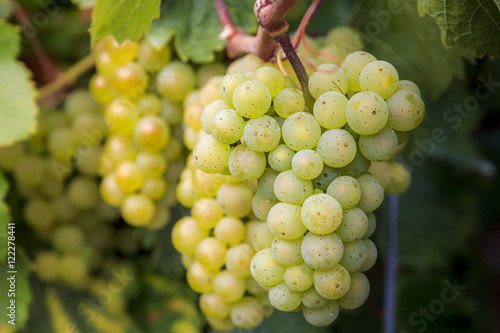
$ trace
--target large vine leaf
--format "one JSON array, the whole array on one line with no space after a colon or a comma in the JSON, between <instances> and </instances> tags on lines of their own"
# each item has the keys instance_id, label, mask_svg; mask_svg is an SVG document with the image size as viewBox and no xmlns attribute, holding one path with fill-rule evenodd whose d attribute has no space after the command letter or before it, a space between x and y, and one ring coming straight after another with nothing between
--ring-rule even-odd
<instances>
[{"instance_id":1,"label":"large vine leaf","mask_svg":"<svg viewBox=\"0 0 500 333\"><path fill-rule=\"evenodd\" d=\"M109 35L113 35L118 42L120 43L128 39L133 40L139 39L143 33L149 31L153 19L158 17L160 13L160 0L97 0L92 13L92 22L90 30L93 41L101 39Z\"/></svg>"},{"instance_id":2,"label":"large vine leaf","mask_svg":"<svg viewBox=\"0 0 500 333\"><path fill-rule=\"evenodd\" d=\"M158 46L168 42L171 38L175 36L175 46L178 56L184 61L191 60L198 63L204 63L213 61L215 57L214 52L224 49L225 42L219 38L219 34L222 30L216 10L214 1L181 0L183 1L167 1L163 7L160 19L153 22L150 38L153 43Z\"/></svg>"},{"instance_id":3,"label":"large vine leaf","mask_svg":"<svg viewBox=\"0 0 500 333\"><path fill-rule=\"evenodd\" d=\"M4 21L0 20L0 63L14 59L18 55L19 51L20 36L17 28L13 25L9 24Z\"/></svg>"},{"instance_id":4,"label":"large vine leaf","mask_svg":"<svg viewBox=\"0 0 500 333\"><path fill-rule=\"evenodd\" d=\"M30 80L31 74L24 65L14 60L0 63L0 132L0 147L25 139L36 130L36 116L38 109L35 100L36 92L33 84Z\"/></svg>"},{"instance_id":5,"label":"large vine leaf","mask_svg":"<svg viewBox=\"0 0 500 333\"><path fill-rule=\"evenodd\" d=\"M435 20L441 31L441 38L444 45L451 46L458 43L470 49L475 56L480 58L487 54L495 55L496 56L500 55L500 1L496 0L453 0L449 1L433 0L418 0L418 10L421 15L429 15Z\"/></svg>"},{"instance_id":6,"label":"large vine leaf","mask_svg":"<svg viewBox=\"0 0 500 333\"><path fill-rule=\"evenodd\" d=\"M367 51L371 52L379 59L388 61L395 66L399 73L400 79L408 79L414 81L422 88L430 92L435 98L444 92L456 77L461 78L465 75L463 60L471 55L464 48L458 45L446 49L443 45L439 36L439 30L430 17L418 17L417 0L403 0L396 2L389 0L361 0L358 4L358 9L354 24L361 34Z\"/></svg>"}]
</instances>

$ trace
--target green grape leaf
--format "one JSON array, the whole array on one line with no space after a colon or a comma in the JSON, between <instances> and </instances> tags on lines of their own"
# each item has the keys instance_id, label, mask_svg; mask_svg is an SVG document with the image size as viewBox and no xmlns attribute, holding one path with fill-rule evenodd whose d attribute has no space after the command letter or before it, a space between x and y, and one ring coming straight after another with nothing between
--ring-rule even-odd
<instances>
[{"instance_id":1,"label":"green grape leaf","mask_svg":"<svg viewBox=\"0 0 500 333\"><path fill-rule=\"evenodd\" d=\"M442 41L445 46L451 46L457 43L465 47L469 48L476 57L481 58L488 54L496 56L500 55L500 2L497 0L478 0L474 1L462 0L443 1L439 0L418 0L418 10L421 15L429 15L435 20L441 32L441 37Z\"/></svg>"},{"instance_id":2,"label":"green grape leaf","mask_svg":"<svg viewBox=\"0 0 500 333\"><path fill-rule=\"evenodd\" d=\"M253 8L255 4L255 0L225 0L226 7L233 22L236 26L243 29L249 33L252 34L256 32L258 27L258 23L255 15L253 11Z\"/></svg>"},{"instance_id":3,"label":"green grape leaf","mask_svg":"<svg viewBox=\"0 0 500 333\"><path fill-rule=\"evenodd\" d=\"M143 33L149 31L153 19L158 17L160 13L160 0L98 0L92 12L92 22L90 30L93 41L101 39L109 35L113 35L120 44L127 39L133 40L137 40L141 37Z\"/></svg>"},{"instance_id":4,"label":"green grape leaf","mask_svg":"<svg viewBox=\"0 0 500 333\"><path fill-rule=\"evenodd\" d=\"M11 60L17 57L19 51L20 35L17 27L13 25L7 23L3 21L0 21L0 63Z\"/></svg>"},{"instance_id":5,"label":"green grape leaf","mask_svg":"<svg viewBox=\"0 0 500 333\"><path fill-rule=\"evenodd\" d=\"M78 6L78 8L82 10L85 9L92 7L95 5L95 0L72 0L73 3Z\"/></svg>"},{"instance_id":6,"label":"green grape leaf","mask_svg":"<svg viewBox=\"0 0 500 333\"><path fill-rule=\"evenodd\" d=\"M7 61L0 64L0 105L2 106L0 110L0 147L8 145L27 138L36 130L36 116L38 112L38 108L35 102L36 91L33 84L30 80L30 73L23 64L17 61Z\"/></svg>"},{"instance_id":7,"label":"green grape leaf","mask_svg":"<svg viewBox=\"0 0 500 333\"><path fill-rule=\"evenodd\" d=\"M389 0L361 0L358 7L358 12L354 24L361 35L367 51L374 54L378 59L387 61L394 65L398 71L400 79L407 79L413 81L436 97L443 93L456 77L463 78L465 74L463 59L470 59L470 53L460 45L456 45L447 49L443 45L439 36L439 30L430 17L419 17L416 0L403 0L396 2Z\"/></svg>"},{"instance_id":8,"label":"green grape leaf","mask_svg":"<svg viewBox=\"0 0 500 333\"><path fill-rule=\"evenodd\" d=\"M10 320L15 319L16 328L23 328L28 318L29 309L29 305L31 302L32 296L28 278L31 270L31 267L27 257L23 251L17 246L16 249L15 264L14 268L7 266L10 265L7 261L0 265L0 290L2 291L0 294L0 307L5 310L12 304L12 300L14 300L15 308L15 316L14 318L4 315L0 318L0 321L6 323ZM15 278L7 280L13 276ZM13 271L17 273L9 273ZM10 314L12 310L8 310ZM12 282L14 282L14 288Z\"/></svg>"},{"instance_id":9,"label":"green grape leaf","mask_svg":"<svg viewBox=\"0 0 500 333\"><path fill-rule=\"evenodd\" d=\"M221 51L224 47L225 41L219 39L219 35L222 30L218 17L214 1L182 0L184 1L167 1L162 8L160 19L153 22L150 34L150 39L155 46L160 46L166 43L173 37L175 37L175 48L178 55L182 61L186 61L191 60L197 63L205 63L213 61L215 58L214 51Z\"/></svg>"}]
</instances>

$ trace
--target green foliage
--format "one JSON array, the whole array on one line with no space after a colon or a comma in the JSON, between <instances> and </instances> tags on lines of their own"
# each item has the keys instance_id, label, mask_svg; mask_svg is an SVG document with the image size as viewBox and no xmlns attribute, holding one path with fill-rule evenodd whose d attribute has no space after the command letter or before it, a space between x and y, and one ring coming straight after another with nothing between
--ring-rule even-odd
<instances>
[{"instance_id":1,"label":"green foliage","mask_svg":"<svg viewBox=\"0 0 500 333\"><path fill-rule=\"evenodd\" d=\"M96 3L92 13L92 22L90 30L93 41L101 39L109 35L113 35L118 42L120 43L128 39L133 40L137 40L141 37L143 33L149 30L153 19L158 17L160 13L160 0L101 0Z\"/></svg>"},{"instance_id":2,"label":"green foliage","mask_svg":"<svg viewBox=\"0 0 500 333\"><path fill-rule=\"evenodd\" d=\"M500 55L500 27L498 24L500 21L500 3L496 0L479 0L475 1L463 0L444 1L436 0L418 0L418 10L421 15L430 15L436 22L441 31L441 38L444 45L451 46L458 43L470 49L475 56L480 58L488 54L496 56Z\"/></svg>"},{"instance_id":3,"label":"green foliage","mask_svg":"<svg viewBox=\"0 0 500 333\"><path fill-rule=\"evenodd\" d=\"M95 0L73 0L71 1L81 9L86 9L91 7L94 6L95 2Z\"/></svg>"},{"instance_id":4,"label":"green foliage","mask_svg":"<svg viewBox=\"0 0 500 333\"><path fill-rule=\"evenodd\" d=\"M8 207L4 202L5 197L9 188L8 183L3 174L0 171L0 244L7 244L7 224L11 219ZM7 246L0 246L0 263L4 261L7 251Z\"/></svg>"},{"instance_id":5,"label":"green foliage","mask_svg":"<svg viewBox=\"0 0 500 333\"><path fill-rule=\"evenodd\" d=\"M32 296L28 278L30 273L31 269L27 256L18 248L16 248L16 254L15 271L18 271L15 275L15 296L9 297L7 293L10 293L10 281L6 279L12 275L7 272L13 270L7 266L7 261L0 265L0 289L2 292L0 295L0 305L2 309L6 309L10 304L11 299L15 299L16 313L15 324L16 322L16 327L23 328L28 318L29 305L31 302ZM6 323L10 318L4 315L0 319L1 321ZM16 233L16 239L22 236ZM2 247L7 244L2 243Z\"/></svg>"},{"instance_id":6,"label":"green foliage","mask_svg":"<svg viewBox=\"0 0 500 333\"><path fill-rule=\"evenodd\" d=\"M379 59L388 61L396 67L399 73L400 79L408 79L413 81L436 97L446 90L451 83L456 77L463 78L465 74L463 63L464 58L467 54L462 47L457 46L446 49L441 42L438 29L431 18L423 18L418 16L416 0L403 0L399 1L383 0L372 1L362 0L358 4L357 11L354 15L354 24L362 35L367 51L371 52Z\"/></svg>"}]
</instances>

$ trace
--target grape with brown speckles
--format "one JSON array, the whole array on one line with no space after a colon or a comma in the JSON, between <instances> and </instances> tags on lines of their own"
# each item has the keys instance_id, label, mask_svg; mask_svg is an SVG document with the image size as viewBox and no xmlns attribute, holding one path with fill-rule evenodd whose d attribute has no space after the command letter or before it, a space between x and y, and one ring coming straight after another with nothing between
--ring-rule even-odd
<instances>
[{"instance_id":1,"label":"grape with brown speckles","mask_svg":"<svg viewBox=\"0 0 500 333\"><path fill-rule=\"evenodd\" d=\"M301 215L303 222L307 229L318 235L325 235L335 231L342 221L342 207L336 199L330 195L319 193L311 196L304 201L301 211Z\"/></svg>"},{"instance_id":2,"label":"grape with brown speckles","mask_svg":"<svg viewBox=\"0 0 500 333\"><path fill-rule=\"evenodd\" d=\"M334 64L323 64L319 65L314 73L309 79L308 85L312 96L317 99L323 94L330 91L335 91L344 94L347 92L348 84L347 76L341 68Z\"/></svg>"},{"instance_id":3,"label":"grape with brown speckles","mask_svg":"<svg viewBox=\"0 0 500 333\"><path fill-rule=\"evenodd\" d=\"M336 199L343 209L350 209L355 207L358 203L361 197L361 188L357 180L352 177L348 176L342 176L337 178L333 181L329 185L326 193Z\"/></svg>"},{"instance_id":4,"label":"grape with brown speckles","mask_svg":"<svg viewBox=\"0 0 500 333\"><path fill-rule=\"evenodd\" d=\"M415 129L423 120L425 113L425 106L420 96L411 90L399 90L386 101L388 106L389 116L387 124L394 129L400 131L409 131Z\"/></svg>"},{"instance_id":5,"label":"grape with brown speckles","mask_svg":"<svg viewBox=\"0 0 500 333\"><path fill-rule=\"evenodd\" d=\"M229 145L221 143L213 138L211 135L206 135L199 140L194 147L193 152L193 157L195 165L204 172L212 174L221 172L227 168L229 158L231 151Z\"/></svg>"},{"instance_id":6,"label":"grape with brown speckles","mask_svg":"<svg viewBox=\"0 0 500 333\"><path fill-rule=\"evenodd\" d=\"M389 115L387 105L381 96L373 92L367 91L363 91L352 96L347 105L346 112L347 122L352 130L361 135L371 135L380 131L386 125Z\"/></svg>"},{"instance_id":7,"label":"grape with brown speckles","mask_svg":"<svg viewBox=\"0 0 500 333\"><path fill-rule=\"evenodd\" d=\"M360 74L359 81L360 87L362 91L370 91L376 93L386 100L388 98L395 93L398 87L399 79L399 75L393 65L385 61L378 60L369 63L364 67Z\"/></svg>"},{"instance_id":8,"label":"grape with brown speckles","mask_svg":"<svg viewBox=\"0 0 500 333\"><path fill-rule=\"evenodd\" d=\"M327 270L333 267L339 263L344 252L342 240L334 232L326 235L318 235L308 231L303 240L301 249L304 262L313 269L318 270Z\"/></svg>"},{"instance_id":9,"label":"grape with brown speckles","mask_svg":"<svg viewBox=\"0 0 500 333\"><path fill-rule=\"evenodd\" d=\"M285 279L285 284L291 289L297 291L305 291L309 289L313 284L313 276L314 272L312 268L311 268L305 263L303 262L294 266L290 266L286 268L284 277Z\"/></svg>"},{"instance_id":10,"label":"grape with brown speckles","mask_svg":"<svg viewBox=\"0 0 500 333\"><path fill-rule=\"evenodd\" d=\"M254 151L245 144L242 144L235 147L230 154L228 164L230 172L234 177L243 182L249 182L258 179L265 171L267 163L265 155L262 153Z\"/></svg>"},{"instance_id":11,"label":"grape with brown speckles","mask_svg":"<svg viewBox=\"0 0 500 333\"><path fill-rule=\"evenodd\" d=\"M335 232L344 242L352 242L361 239L365 234L368 228L368 221L365 213L358 207L354 207L354 208L342 211L344 215L341 223Z\"/></svg>"},{"instance_id":12,"label":"grape with brown speckles","mask_svg":"<svg viewBox=\"0 0 500 333\"><path fill-rule=\"evenodd\" d=\"M276 236L282 239L289 240L296 239L304 235L307 230L302 221L301 216L301 206L280 202L273 206L269 212L267 223L270 230L274 232Z\"/></svg>"},{"instance_id":13,"label":"grape with brown speckles","mask_svg":"<svg viewBox=\"0 0 500 333\"><path fill-rule=\"evenodd\" d=\"M267 248L256 253L251 262L251 273L254 279L259 283L265 286L273 286L283 281L284 277L285 267L277 262L273 257L271 253L271 249Z\"/></svg>"},{"instance_id":14,"label":"grape with brown speckles","mask_svg":"<svg viewBox=\"0 0 500 333\"><path fill-rule=\"evenodd\" d=\"M336 168L340 168L348 165L354 159L357 150L356 143L352 136L346 131L342 129L331 129L322 134L317 145L316 150L320 155L326 165Z\"/></svg>"},{"instance_id":15,"label":"grape with brown speckles","mask_svg":"<svg viewBox=\"0 0 500 333\"><path fill-rule=\"evenodd\" d=\"M335 321L338 316L339 312L339 306L335 300L330 300L323 306L319 308L313 309L309 308L303 309L303 315L307 322L312 325L320 327L329 325Z\"/></svg>"},{"instance_id":16,"label":"grape with brown speckles","mask_svg":"<svg viewBox=\"0 0 500 333\"><path fill-rule=\"evenodd\" d=\"M359 185L360 183L362 193L361 198L357 206L362 209L366 213L371 212L375 210L382 204L384 197L384 189L382 185L378 179L370 174L365 174L358 178L357 178Z\"/></svg>"},{"instance_id":17,"label":"grape with brown speckles","mask_svg":"<svg viewBox=\"0 0 500 333\"><path fill-rule=\"evenodd\" d=\"M313 193L313 189L312 182L301 178L296 175L293 170L288 170L280 173L276 178L274 185L274 191L277 198L281 201L286 203L295 204L301 204Z\"/></svg>"},{"instance_id":18,"label":"grape with brown speckles","mask_svg":"<svg viewBox=\"0 0 500 333\"><path fill-rule=\"evenodd\" d=\"M297 151L305 149L313 149L316 145L321 135L321 128L317 121L312 114L305 112L298 112L293 114L285 120L282 130L282 136L286 145L293 150Z\"/></svg>"},{"instance_id":19,"label":"grape with brown speckles","mask_svg":"<svg viewBox=\"0 0 500 333\"><path fill-rule=\"evenodd\" d=\"M366 246L364 240L360 240L352 242L348 242L344 243L344 253L342 258L339 264L346 268L348 272L356 272L361 270L366 261L367 255L367 251Z\"/></svg>"},{"instance_id":20,"label":"grape with brown speckles","mask_svg":"<svg viewBox=\"0 0 500 333\"><path fill-rule=\"evenodd\" d=\"M398 145L398 138L396 134L393 129L386 125L382 130L375 134L366 136L360 136L359 141L359 149L365 158L371 161L376 162L386 161L390 159L395 155Z\"/></svg>"},{"instance_id":21,"label":"grape with brown speckles","mask_svg":"<svg viewBox=\"0 0 500 333\"><path fill-rule=\"evenodd\" d=\"M337 299L345 295L349 289L351 281L349 272L341 265L338 264L333 267L327 270L315 270L314 275L314 285L319 294L324 297L328 299Z\"/></svg>"},{"instance_id":22,"label":"grape with brown speckles","mask_svg":"<svg viewBox=\"0 0 500 333\"><path fill-rule=\"evenodd\" d=\"M337 300L339 305L341 308L350 310L358 308L363 305L368 297L370 290L370 284L368 278L362 273L357 273L351 274L351 285L348 292L344 296Z\"/></svg>"},{"instance_id":23,"label":"grape with brown speckles","mask_svg":"<svg viewBox=\"0 0 500 333\"><path fill-rule=\"evenodd\" d=\"M268 295L270 301L273 306L278 310L287 312L292 311L299 307L301 303L301 299L300 292L295 291L289 288L284 282L281 283L271 288Z\"/></svg>"}]
</instances>

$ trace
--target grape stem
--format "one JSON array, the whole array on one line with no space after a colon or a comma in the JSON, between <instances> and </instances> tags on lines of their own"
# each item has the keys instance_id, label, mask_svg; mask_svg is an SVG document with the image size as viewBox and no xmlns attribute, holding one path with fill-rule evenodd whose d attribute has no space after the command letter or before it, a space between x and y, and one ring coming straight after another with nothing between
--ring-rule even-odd
<instances>
[{"instance_id":1,"label":"grape stem","mask_svg":"<svg viewBox=\"0 0 500 333\"><path fill-rule=\"evenodd\" d=\"M83 58L73 65L64 71L58 74L55 80L40 88L37 99L41 100L47 97L71 84L79 77L94 66L94 58L92 54L90 54Z\"/></svg>"},{"instance_id":2,"label":"grape stem","mask_svg":"<svg viewBox=\"0 0 500 333\"><path fill-rule=\"evenodd\" d=\"M397 225L398 205L399 197L391 194L388 198L388 246L384 278L384 333L395 333L395 328L396 288L398 251L397 246Z\"/></svg>"}]
</instances>

